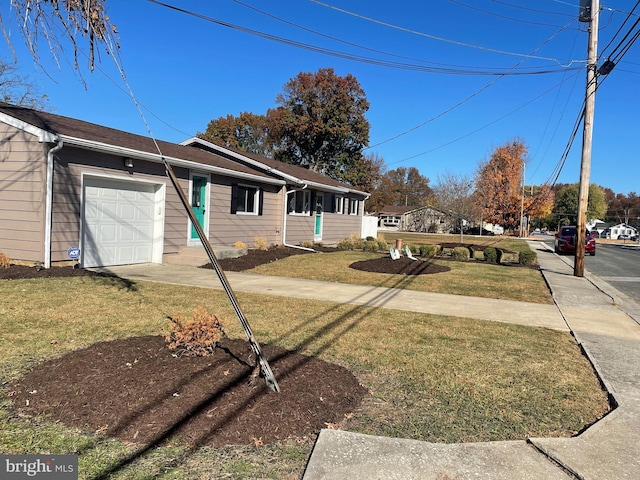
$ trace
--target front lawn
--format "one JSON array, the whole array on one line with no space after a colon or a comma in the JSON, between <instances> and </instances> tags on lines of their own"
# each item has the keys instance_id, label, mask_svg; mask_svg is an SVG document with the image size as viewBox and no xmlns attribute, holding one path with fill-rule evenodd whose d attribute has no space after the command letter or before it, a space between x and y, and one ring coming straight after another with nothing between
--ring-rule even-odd
<instances>
[{"instance_id":1,"label":"front lawn","mask_svg":"<svg viewBox=\"0 0 640 480\"><path fill-rule=\"evenodd\" d=\"M436 264L448 267L450 271L425 275L402 275L366 272L348 268L354 262L381 257L389 254L351 251L334 252L292 256L272 263L261 265L249 271L253 273L373 286L399 288L440 293L548 304L554 303L549 290L538 269L518 266L498 265L481 262L460 262L448 260L432 260Z\"/></svg>"},{"instance_id":2,"label":"front lawn","mask_svg":"<svg viewBox=\"0 0 640 480\"><path fill-rule=\"evenodd\" d=\"M260 344L271 344L347 367L371 393L354 411L333 427L364 433L440 442L471 442L573 435L608 412L607 399L587 359L568 333L538 328L324 302L239 293L238 298ZM198 305L227 319L227 332L231 338L243 338L243 333L224 294L216 290L94 277L77 277L30 280L0 280L0 352L1 397L0 410L0 452L16 454L79 453L80 478L146 479L253 478L297 479L302 475L316 433L276 444L231 445L219 448L204 447L193 449L171 440L157 445L126 444L104 437L100 432L72 429L44 418L25 418L11 405L10 383L48 359L65 355L98 342L139 335L160 335L167 326L166 316L180 314L187 318ZM329 265L346 262L365 254L346 253L337 255L301 255L298 259L330 259ZM465 264L459 272L471 272L477 283L471 290L480 290L481 273ZM498 272L529 271L521 268L495 267ZM393 280L379 276L375 281L386 285ZM140 378L153 389L152 379ZM405 279L412 284L418 279Z\"/></svg>"}]
</instances>

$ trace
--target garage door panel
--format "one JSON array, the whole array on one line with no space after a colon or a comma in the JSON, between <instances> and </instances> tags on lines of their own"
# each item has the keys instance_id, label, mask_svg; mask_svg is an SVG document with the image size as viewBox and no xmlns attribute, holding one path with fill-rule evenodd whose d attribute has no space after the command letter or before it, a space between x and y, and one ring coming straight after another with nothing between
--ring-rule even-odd
<instances>
[{"instance_id":1,"label":"garage door panel","mask_svg":"<svg viewBox=\"0 0 640 480\"><path fill-rule=\"evenodd\" d=\"M103 266L134 263L152 262L154 235L156 226L154 212L159 211L156 207L155 185L131 182L121 182L108 179L87 179L85 190L83 252L83 266Z\"/></svg>"}]
</instances>

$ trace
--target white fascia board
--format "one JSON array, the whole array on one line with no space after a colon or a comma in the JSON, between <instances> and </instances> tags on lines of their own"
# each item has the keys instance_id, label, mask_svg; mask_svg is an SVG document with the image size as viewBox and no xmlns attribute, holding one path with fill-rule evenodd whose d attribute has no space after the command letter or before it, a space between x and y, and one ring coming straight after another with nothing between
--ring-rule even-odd
<instances>
[{"instance_id":1,"label":"white fascia board","mask_svg":"<svg viewBox=\"0 0 640 480\"><path fill-rule=\"evenodd\" d=\"M263 163L227 149L197 137L193 137L180 143L179 145L188 146L194 143L198 143L202 145L221 152L232 157L279 176L294 183L301 185L308 183L308 182L278 170Z\"/></svg>"},{"instance_id":2,"label":"white fascia board","mask_svg":"<svg viewBox=\"0 0 640 480\"><path fill-rule=\"evenodd\" d=\"M283 186L286 182L282 180L274 179L209 165L173 157L163 156L127 148L64 135L58 137L63 140L67 146L74 146L80 148L126 157L159 163L163 163L163 158L172 165L197 170L204 171L251 181Z\"/></svg>"},{"instance_id":3,"label":"white fascia board","mask_svg":"<svg viewBox=\"0 0 640 480\"><path fill-rule=\"evenodd\" d=\"M198 143L202 145L224 153L245 162L274 174L282 177L288 180L301 185L307 185L322 190L341 193L352 193L362 195L368 198L371 194L346 187L337 187L315 182L304 180L285 173L256 160L247 157L205 140L198 137L192 137L180 143L179 145L188 146L194 143Z\"/></svg>"},{"instance_id":4,"label":"white fascia board","mask_svg":"<svg viewBox=\"0 0 640 480\"><path fill-rule=\"evenodd\" d=\"M311 187L315 188L319 190L322 190L330 192L343 193L349 193L354 194L361 195L367 198L371 197L369 193L350 188L346 186L344 187L330 186L325 184L309 181L305 182Z\"/></svg>"},{"instance_id":5,"label":"white fascia board","mask_svg":"<svg viewBox=\"0 0 640 480\"><path fill-rule=\"evenodd\" d=\"M351 191L347 188L331 186L315 182L308 181L305 182L308 186L316 189L331 192L347 194Z\"/></svg>"},{"instance_id":6,"label":"white fascia board","mask_svg":"<svg viewBox=\"0 0 640 480\"><path fill-rule=\"evenodd\" d=\"M51 132L42 129L11 116L0 112L0 121L21 130L38 137L39 141L45 143L54 143L58 141L58 136Z\"/></svg>"}]
</instances>

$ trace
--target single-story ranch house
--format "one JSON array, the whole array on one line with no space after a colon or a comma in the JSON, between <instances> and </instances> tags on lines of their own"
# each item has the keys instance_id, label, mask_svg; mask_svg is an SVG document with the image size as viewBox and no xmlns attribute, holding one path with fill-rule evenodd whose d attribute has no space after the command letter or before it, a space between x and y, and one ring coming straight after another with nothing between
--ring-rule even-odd
<instances>
[{"instance_id":1,"label":"single-story ranch house","mask_svg":"<svg viewBox=\"0 0 640 480\"><path fill-rule=\"evenodd\" d=\"M225 148L194 138L180 144L169 143L74 119L0 102L0 251L13 260L37 263L47 268L58 262L68 261L78 249L80 267L89 267L141 263L162 263L190 248L201 248L200 241L165 171L163 158L171 165L212 246L230 246L239 241L254 247L257 237L271 245L299 245L304 242L322 242L330 245L354 234L361 234L366 193L304 168Z\"/></svg>"}]
</instances>

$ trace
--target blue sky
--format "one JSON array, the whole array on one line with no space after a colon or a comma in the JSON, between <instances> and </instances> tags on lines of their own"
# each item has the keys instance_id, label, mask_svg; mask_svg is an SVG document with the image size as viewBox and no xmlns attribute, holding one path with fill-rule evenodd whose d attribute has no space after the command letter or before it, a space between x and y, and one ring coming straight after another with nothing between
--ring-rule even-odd
<instances>
[{"instance_id":1,"label":"blue sky","mask_svg":"<svg viewBox=\"0 0 640 480\"><path fill-rule=\"evenodd\" d=\"M371 105L367 117L371 125L369 150L383 158L388 169L414 166L434 184L443 173L473 174L498 146L517 138L529 147L525 183L541 184L554 179L584 100L588 35L584 23L577 22L578 0L417 0L409 1L353 0L219 1L168 0L164 2L208 18L195 17L145 0L106 0L110 20L119 28L120 57L130 86L156 139L178 142L205 130L209 120L245 111L263 115L271 107L286 82L298 74L332 66L338 75L352 74L358 79ZM53 112L144 135L149 134L110 56L102 52L95 72L88 72L85 59L79 58L86 87L72 68L70 51L62 55L59 67L43 47L40 52L45 73L38 69L25 49L12 14L4 1L0 10L18 57L19 66L47 96ZM596 92L591 181L620 193L640 192L640 125L638 85L640 78L640 45L634 44ZM633 14L616 36L636 2L631 0L602 0L599 39L601 64L639 17ZM557 181L571 184L579 181L582 134L581 128ZM12 59L4 42L3 59Z\"/></svg>"}]
</instances>

